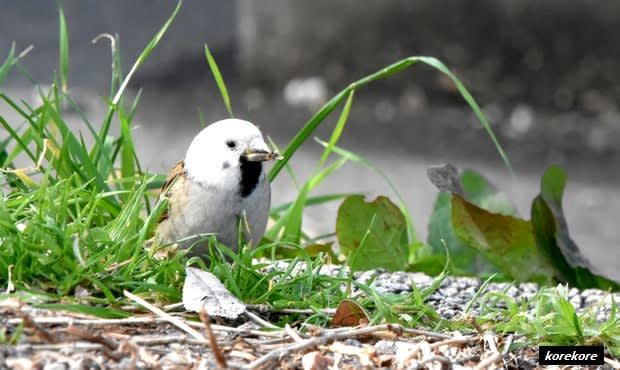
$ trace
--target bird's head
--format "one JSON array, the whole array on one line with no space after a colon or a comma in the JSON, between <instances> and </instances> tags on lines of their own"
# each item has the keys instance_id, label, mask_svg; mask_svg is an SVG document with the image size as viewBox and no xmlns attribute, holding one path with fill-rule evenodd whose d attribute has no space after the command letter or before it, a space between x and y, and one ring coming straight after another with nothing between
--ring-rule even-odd
<instances>
[{"instance_id":1,"label":"bird's head","mask_svg":"<svg viewBox=\"0 0 620 370\"><path fill-rule=\"evenodd\" d=\"M238 119L226 119L214 123L203 129L193 140L188 149L185 159L185 168L189 176L201 183L216 186L233 186L240 183L246 175L257 176L262 175L262 162L278 159L278 154L270 149L266 143L260 130L250 122Z\"/></svg>"}]
</instances>

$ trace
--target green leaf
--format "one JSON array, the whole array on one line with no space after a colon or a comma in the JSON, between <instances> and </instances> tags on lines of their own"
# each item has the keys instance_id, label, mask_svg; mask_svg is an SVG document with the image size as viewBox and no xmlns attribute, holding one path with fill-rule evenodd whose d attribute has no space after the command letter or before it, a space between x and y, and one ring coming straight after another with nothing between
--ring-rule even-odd
<instances>
[{"instance_id":1,"label":"green leaf","mask_svg":"<svg viewBox=\"0 0 620 370\"><path fill-rule=\"evenodd\" d=\"M490 212L478 207L459 196L452 194L452 223L456 235L462 243L477 249L483 254L502 271L519 281L534 281L544 283L552 282L553 271L549 263L536 247L536 243L530 222L514 217Z\"/></svg>"},{"instance_id":2,"label":"green leaf","mask_svg":"<svg viewBox=\"0 0 620 370\"><path fill-rule=\"evenodd\" d=\"M433 271L440 272L445 261L444 253L448 253L451 261L451 268L455 275L473 275L479 273L492 273L498 270L478 250L463 243L457 238L452 225L452 205L450 193L440 192L436 200L429 224L428 244L430 250L430 254L439 258L438 265ZM430 273L429 269L424 271Z\"/></svg>"},{"instance_id":3,"label":"green leaf","mask_svg":"<svg viewBox=\"0 0 620 370\"><path fill-rule=\"evenodd\" d=\"M452 202L450 193L443 191L438 194L431 216L428 228L429 232L427 241L432 254L443 254L446 249L450 256L453 272L458 275L489 274L498 272L497 268L482 254L478 250L463 243L456 236L452 223ZM480 174L472 170L465 170L459 175L455 168L451 176L456 178L443 178L446 184L453 184L454 189L444 188L448 190L452 190L462 192L468 201L475 205L488 211L506 215L513 215L517 212L508 198L500 192L485 178ZM434 173L429 170L429 177Z\"/></svg>"},{"instance_id":4,"label":"green leaf","mask_svg":"<svg viewBox=\"0 0 620 370\"><path fill-rule=\"evenodd\" d=\"M341 157L346 158L367 168L381 177L390 188L398 201L398 205L403 212L407 223L408 237L412 252L415 252L420 244L417 238L415 229L413 225L413 221L411 220L410 213L403 198L393 182L391 180L389 176L379 168L374 165L368 160L362 156L353 152L334 145L331 150L341 156ZM327 147L329 144L319 139L314 139L322 146Z\"/></svg>"},{"instance_id":5,"label":"green leaf","mask_svg":"<svg viewBox=\"0 0 620 370\"><path fill-rule=\"evenodd\" d=\"M406 240L406 223L405 218L399 208L386 197L380 196L372 202L366 202L363 196L355 195L345 199L339 208L337 217L336 228L337 235L341 250L348 258L348 263L352 270L367 270L377 268L384 268L394 271L406 269L408 259L408 246Z\"/></svg>"},{"instance_id":6,"label":"green leaf","mask_svg":"<svg viewBox=\"0 0 620 370\"><path fill-rule=\"evenodd\" d=\"M204 47L206 57L210 68L215 80L219 90L228 112L230 117L234 117L232 112L230 98L224 81L220 71L206 43Z\"/></svg>"},{"instance_id":7,"label":"green leaf","mask_svg":"<svg viewBox=\"0 0 620 370\"><path fill-rule=\"evenodd\" d=\"M558 243L558 246L569 264L574 267L578 267L591 268L590 263L586 257L582 255L578 247L570 237L566 220L563 213L562 200L566 179L566 175L562 168L558 166L550 166L545 172L541 180L541 196L549 208L554 217L555 229L555 237Z\"/></svg>"},{"instance_id":8,"label":"green leaf","mask_svg":"<svg viewBox=\"0 0 620 370\"><path fill-rule=\"evenodd\" d=\"M466 198L476 205L489 211L506 215L516 215L516 210L513 204L504 193L500 191L483 176L475 171L473 170L465 170L460 174L460 178L465 194Z\"/></svg>"},{"instance_id":9,"label":"green leaf","mask_svg":"<svg viewBox=\"0 0 620 370\"><path fill-rule=\"evenodd\" d=\"M566 179L566 173L558 166L550 166L545 172L541 180L541 194L534 199L531 209L531 216L534 234L540 252L553 267L557 279L572 286L582 289L592 288L620 290L620 284L597 275L597 270L581 252L569 234L567 222L563 213L562 200Z\"/></svg>"}]
</instances>

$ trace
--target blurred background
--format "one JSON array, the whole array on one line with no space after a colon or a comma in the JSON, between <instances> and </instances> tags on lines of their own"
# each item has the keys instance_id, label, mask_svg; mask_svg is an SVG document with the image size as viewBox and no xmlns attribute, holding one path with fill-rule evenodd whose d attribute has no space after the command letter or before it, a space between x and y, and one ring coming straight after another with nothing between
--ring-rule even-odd
<instances>
[{"instance_id":1,"label":"blurred background","mask_svg":"<svg viewBox=\"0 0 620 370\"><path fill-rule=\"evenodd\" d=\"M319 107L347 84L386 65L411 55L438 56L466 85L483 108L516 170L513 178L505 167L492 143L449 80L422 64L358 91L341 145L362 155L386 173L408 202L419 238L426 239L428 221L437 191L426 177L426 167L447 162L479 171L509 195L524 218L529 218L530 202L538 192L540 176L549 164L561 164L570 176L564 203L571 234L586 255L610 277L620 279L620 235L617 231L617 218L620 213L620 115L618 106L620 91L620 2L509 0L391 0L341 1L265 0L186 0L170 30L132 80L130 95L144 89L134 125L134 138L144 168L164 173L183 157L190 140L202 127L198 118L201 113L209 123L228 116L205 60L203 43L209 44L228 86L235 115L256 122L282 149ZM109 94L111 62L109 41L101 40L95 44L90 41L101 33L119 34L125 72L175 8L175 1L61 0L68 24L70 47L69 83L72 96L92 123L100 122L106 109L103 97ZM0 0L0 59L5 57L14 41L18 52L31 45L35 47L22 61L32 79L43 85L51 83L58 66L58 16L56 2ZM370 197L380 194L392 195L385 181L372 172L350 163L320 186L315 193L364 192ZM337 204L309 210L304 224L315 235L334 230ZM299 183L305 181L313 170L322 147L312 141L303 146L292 162ZM0 88L10 96L35 102L37 96L29 80L15 69ZM292 200L298 192L294 182L283 172L273 185L273 205ZM316 134L325 140L337 118L338 111ZM7 106L0 102L0 114L11 123L20 123ZM75 130L84 129L75 114Z\"/></svg>"}]
</instances>

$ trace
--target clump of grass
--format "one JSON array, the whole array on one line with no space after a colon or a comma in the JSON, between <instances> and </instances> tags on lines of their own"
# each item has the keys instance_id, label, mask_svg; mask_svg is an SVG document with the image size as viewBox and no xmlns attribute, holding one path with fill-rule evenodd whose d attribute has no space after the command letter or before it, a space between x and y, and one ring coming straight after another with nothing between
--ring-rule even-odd
<instances>
[{"instance_id":1,"label":"clump of grass","mask_svg":"<svg viewBox=\"0 0 620 370\"><path fill-rule=\"evenodd\" d=\"M604 345L616 358L620 353L620 318L617 314L618 306L612 296L609 314L603 321L600 315L604 308L604 302L577 311L571 303L568 297L569 290L566 286L560 285L556 287L542 287L533 297L526 299L516 299L504 292L491 291L473 298L469 306L476 302L480 304L480 312L476 319L481 326L498 333L518 333L521 337L514 343L514 347L528 347L536 345Z\"/></svg>"},{"instance_id":2,"label":"clump of grass","mask_svg":"<svg viewBox=\"0 0 620 370\"><path fill-rule=\"evenodd\" d=\"M165 205L160 203L152 210L153 197L149 192L160 184L162 177L142 172L131 135L132 120L140 94L130 106L124 103L123 93L132 75L161 40L181 6L180 1L172 15L139 56L128 74L121 80L120 63L113 63L112 86L119 86L109 104L108 112L97 130L73 102L67 83L68 65L68 35L63 11L59 11L60 26L59 81L46 93L35 83L35 88L41 103L34 107L25 102L17 102L2 92L0 98L20 115L22 123L10 123L0 116L0 123L10 135L2 145L0 181L3 193L0 202L0 235L2 239L0 251L0 281L4 284L11 280L20 290L41 296L44 300L65 301L79 291L79 299L68 299L72 302L118 304L123 290L128 289L164 301L179 300L184 261L182 253L165 260L158 260L142 249ZM94 145L88 147L82 132L76 134L70 130L63 116L65 103L83 117L85 131L94 138ZM3 74L20 63L12 51L2 69ZM32 168L15 168L14 159L25 156L33 162ZM109 129L114 117L121 123L120 137L109 136ZM112 47L112 59L119 61L118 48Z\"/></svg>"},{"instance_id":3,"label":"clump of grass","mask_svg":"<svg viewBox=\"0 0 620 370\"><path fill-rule=\"evenodd\" d=\"M68 309L111 316L124 315L114 308L124 301L122 291L126 289L158 302L179 301L185 263L205 265L198 259L185 260L184 251L161 261L143 248L166 204L162 202L156 203L152 190L160 186L164 177L143 172L131 137L131 126L140 93L133 102L125 102L124 93L132 76L166 34L181 5L180 1L173 13L140 54L127 74L121 70L117 38L105 34L112 42L112 81L107 113L100 124L95 125L85 118L73 102L67 80L69 45L66 21L60 10L60 36L59 79L46 93L35 83L41 103L35 107L0 93L0 98L20 115L22 122L10 123L0 116L0 123L10 135L0 146L2 196L0 200L0 283L4 285L11 281L23 295L30 294L42 301ZM306 319L325 324L327 317L317 308L334 306L351 292L343 287L354 286L366 292L361 304L371 309L373 322L382 320L416 322L423 317L439 318L424 302L428 292L415 291L410 295L384 297L369 286L355 281L343 272L336 277L315 275L324 262L322 255L312 256L303 249L302 213L306 206L343 198L343 194L319 197L309 196L315 186L350 159L372 168L366 160L338 147L337 143L346 124L355 91L374 81L385 78L421 62L449 76L486 129L508 167L508 161L475 101L456 77L439 60L428 57L409 57L353 83L339 93L311 118L283 152L284 159L276 164L268 175L273 181L297 150L339 105L345 105L312 177L307 180L295 201L272 211L277 224L266 233L272 241L252 250L241 248L239 255L214 243L209 267L233 293L248 303L264 303L276 307L316 308L316 314ZM286 271L264 270L252 261L259 255L275 256L277 247L295 250L295 257L289 259ZM63 117L67 106L83 117L84 131L94 139L94 145L87 145L83 133L70 130ZM230 115L232 110L225 84L206 45L205 52ZM0 71L0 78L20 62L12 50ZM32 163L32 168L15 168L14 162L17 157L27 157ZM109 132L115 117L120 125L120 136L112 137ZM414 245L416 240L414 227L409 219L409 238ZM341 157L334 162L327 163L332 151ZM294 270L301 264L305 269ZM401 314L412 314L407 319Z\"/></svg>"}]
</instances>

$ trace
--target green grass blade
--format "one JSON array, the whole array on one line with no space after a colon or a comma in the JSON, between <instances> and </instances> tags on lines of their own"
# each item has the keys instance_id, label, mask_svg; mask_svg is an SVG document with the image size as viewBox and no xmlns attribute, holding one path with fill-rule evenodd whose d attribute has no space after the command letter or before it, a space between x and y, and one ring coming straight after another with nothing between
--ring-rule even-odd
<instances>
[{"instance_id":1,"label":"green grass blade","mask_svg":"<svg viewBox=\"0 0 620 370\"><path fill-rule=\"evenodd\" d=\"M488 122L474 98L462 83L441 61L433 57L416 57L419 61L438 70L448 76L453 82L464 99L468 104L482 125L493 142L497 150L505 164L514 176L514 172L507 156Z\"/></svg>"},{"instance_id":2,"label":"green grass blade","mask_svg":"<svg viewBox=\"0 0 620 370\"><path fill-rule=\"evenodd\" d=\"M65 16L62 7L59 6L58 12L59 14L59 70L62 92L65 93L68 91L68 77L69 55L69 43L67 27Z\"/></svg>"},{"instance_id":3,"label":"green grass blade","mask_svg":"<svg viewBox=\"0 0 620 370\"><path fill-rule=\"evenodd\" d=\"M119 114L119 118L121 125L121 174L123 178L130 178L134 177L135 173L135 165L134 156L135 150L131 134L130 123L127 117L120 110ZM132 188L133 184L128 184L128 188Z\"/></svg>"},{"instance_id":4,"label":"green grass blade","mask_svg":"<svg viewBox=\"0 0 620 370\"><path fill-rule=\"evenodd\" d=\"M181 7L183 0L180 0L174 10L172 14L156 34L150 41L135 62L129 72L125 77L122 83L116 93L111 104L116 105L121 100L122 95L133 75L144 62L159 43L172 23Z\"/></svg>"},{"instance_id":5,"label":"green grass blade","mask_svg":"<svg viewBox=\"0 0 620 370\"><path fill-rule=\"evenodd\" d=\"M120 46L119 48L120 41L118 35L113 36L113 35L106 33L102 33L95 37L91 42L95 44L100 40L104 38L108 39L110 41L110 45L112 64L112 68L110 88L110 97L116 90L117 86L121 85L122 79L122 69L120 51Z\"/></svg>"},{"instance_id":6,"label":"green grass blade","mask_svg":"<svg viewBox=\"0 0 620 370\"><path fill-rule=\"evenodd\" d=\"M336 95L319 110L294 137L282 154L282 159L275 163L269 173L269 180L272 182L286 165L292 156L296 151L307 139L312 133L324 120L345 98L349 92L349 89L347 88Z\"/></svg>"},{"instance_id":7,"label":"green grass blade","mask_svg":"<svg viewBox=\"0 0 620 370\"><path fill-rule=\"evenodd\" d=\"M338 141L347 122L351 107L355 90L351 90L348 96L344 107L336 125L331 135L330 139L323 152L318 163L317 168L321 168L325 163L331 152Z\"/></svg>"},{"instance_id":8,"label":"green grass blade","mask_svg":"<svg viewBox=\"0 0 620 370\"><path fill-rule=\"evenodd\" d=\"M51 303L46 303L44 304L38 304L33 306L42 309L57 310L71 312L104 318L119 319L130 317L134 314L112 308L104 307L94 307L90 305L80 304Z\"/></svg>"},{"instance_id":9,"label":"green grass blade","mask_svg":"<svg viewBox=\"0 0 620 370\"><path fill-rule=\"evenodd\" d=\"M213 57L206 43L204 47L206 57L210 68L215 80L219 90L228 112L230 117L233 118L234 116L232 112L230 98L225 84L222 76L214 58Z\"/></svg>"},{"instance_id":10,"label":"green grass blade","mask_svg":"<svg viewBox=\"0 0 620 370\"><path fill-rule=\"evenodd\" d=\"M285 164L285 168L294 186L297 191L301 190L297 177L290 163ZM282 153L280 149L274 141L268 136L269 145L278 153Z\"/></svg>"},{"instance_id":11,"label":"green grass blade","mask_svg":"<svg viewBox=\"0 0 620 370\"><path fill-rule=\"evenodd\" d=\"M78 105L72 99L69 94L63 94L63 99L67 99L66 100L72 108L80 117L82 121L86 126L89 132L92 136L92 137L96 139L97 138L97 134L95 130L90 122L86 116L82 111Z\"/></svg>"},{"instance_id":12,"label":"green grass blade","mask_svg":"<svg viewBox=\"0 0 620 370\"><path fill-rule=\"evenodd\" d=\"M14 54L15 52L15 43L12 43L9 53L3 64L0 67L0 84L3 84L2 83L10 71L17 61Z\"/></svg>"},{"instance_id":13,"label":"green grass blade","mask_svg":"<svg viewBox=\"0 0 620 370\"><path fill-rule=\"evenodd\" d=\"M97 163L101 154L101 147L103 144L103 139L107 136L117 104L119 103L126 88L133 75L144 62L159 43L172 23L181 7L183 0L179 0L173 12L158 32L150 41L134 63L131 69L124 79L113 98L106 117L98 136L99 140L92 150L92 154L93 162Z\"/></svg>"},{"instance_id":14,"label":"green grass blade","mask_svg":"<svg viewBox=\"0 0 620 370\"><path fill-rule=\"evenodd\" d=\"M351 84L337 94L329 101L311 118L291 141L287 147L283 154L283 159L274 164L269 174L270 181L273 181L292 156L301 145L337 106L341 104L344 99L351 91L377 80L384 79L402 71L407 68L419 62L427 65L447 75L453 82L462 96L468 104L487 132L508 169L513 173L512 167L504 151L478 105L469 92L455 75L447 69L444 64L434 57L413 56L401 60L374 73L364 77Z\"/></svg>"},{"instance_id":15,"label":"green grass blade","mask_svg":"<svg viewBox=\"0 0 620 370\"><path fill-rule=\"evenodd\" d=\"M275 240L280 231L281 227L284 227L284 240L296 244L300 243L301 237L301 228L303 216L303 212L306 204L306 200L311 190L313 189L332 173L346 163L348 159L343 157L322 170L312 177L304 186L293 204L284 217L280 218L272 228L268 232L267 238Z\"/></svg>"},{"instance_id":16,"label":"green grass blade","mask_svg":"<svg viewBox=\"0 0 620 370\"><path fill-rule=\"evenodd\" d=\"M28 156L35 164L37 159L37 158L28 147L28 146L22 139L21 135L18 134L4 118L0 115L0 123L6 130L12 138L16 141L18 145Z\"/></svg>"}]
</instances>

